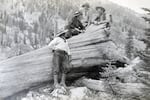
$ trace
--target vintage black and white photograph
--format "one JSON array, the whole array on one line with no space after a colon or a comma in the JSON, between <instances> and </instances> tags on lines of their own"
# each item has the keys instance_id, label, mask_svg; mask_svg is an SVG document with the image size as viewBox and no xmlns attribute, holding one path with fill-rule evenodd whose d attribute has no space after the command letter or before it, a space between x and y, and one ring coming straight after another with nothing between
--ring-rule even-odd
<instances>
[{"instance_id":1,"label":"vintage black and white photograph","mask_svg":"<svg viewBox=\"0 0 150 100\"><path fill-rule=\"evenodd\" d=\"M150 0L0 0L0 100L150 100Z\"/></svg>"}]
</instances>

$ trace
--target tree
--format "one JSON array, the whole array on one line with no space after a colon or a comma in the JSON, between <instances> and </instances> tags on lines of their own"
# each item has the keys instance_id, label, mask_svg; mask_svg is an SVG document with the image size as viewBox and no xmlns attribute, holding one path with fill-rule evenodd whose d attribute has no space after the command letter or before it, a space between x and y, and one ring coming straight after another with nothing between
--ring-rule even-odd
<instances>
[{"instance_id":1,"label":"tree","mask_svg":"<svg viewBox=\"0 0 150 100\"><path fill-rule=\"evenodd\" d=\"M150 9L146 8L141 8L145 11L149 13L146 14L149 16L145 17L141 17L149 24L148 27L144 29L145 31L145 36L147 36L143 39L141 40L144 41L147 45L146 51L147 53L150 47L150 16L149 18L150 14Z\"/></svg>"},{"instance_id":2,"label":"tree","mask_svg":"<svg viewBox=\"0 0 150 100\"><path fill-rule=\"evenodd\" d=\"M142 8L143 10L147 12L147 16L145 17L141 17L144 18L145 21L149 24L147 28L143 29L145 30L145 38L141 40L144 41L147 45L147 47L144 53L142 53L142 56L148 65L150 64L150 61L146 59L149 59L150 57L150 9L146 8Z\"/></svg>"},{"instance_id":3,"label":"tree","mask_svg":"<svg viewBox=\"0 0 150 100\"><path fill-rule=\"evenodd\" d=\"M143 61L140 68L142 70L136 70L138 76L139 76L138 78L144 85L148 87L147 89L143 89L143 94L142 98L144 98L144 100L149 100L150 96L149 94L150 92L150 66L149 68L150 60L149 62L150 56L150 48L149 50L150 46L150 42L149 38L150 40L150 18L148 17L150 14L150 9L146 8L141 8L145 11L146 11L148 16L145 17L142 17L146 22L147 23L149 24L147 27L148 28L143 29L145 30L144 36L145 34L145 38L144 39L140 39L146 44L147 44L147 46L145 50L146 51L140 52L139 51L139 55Z\"/></svg>"},{"instance_id":4,"label":"tree","mask_svg":"<svg viewBox=\"0 0 150 100\"><path fill-rule=\"evenodd\" d=\"M134 57L134 44L133 39L134 33L131 28L130 30L129 28L127 41L126 48L126 53L128 58L133 59Z\"/></svg>"}]
</instances>

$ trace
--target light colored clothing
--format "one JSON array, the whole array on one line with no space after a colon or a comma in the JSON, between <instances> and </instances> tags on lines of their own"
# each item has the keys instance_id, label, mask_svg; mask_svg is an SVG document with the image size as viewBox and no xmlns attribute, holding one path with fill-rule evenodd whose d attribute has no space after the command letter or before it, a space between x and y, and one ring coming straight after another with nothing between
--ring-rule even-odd
<instances>
[{"instance_id":1,"label":"light colored clothing","mask_svg":"<svg viewBox=\"0 0 150 100\"><path fill-rule=\"evenodd\" d=\"M104 28L109 30L111 26L111 22L110 15L109 15L105 13L101 15L97 14L94 14L92 18L92 23L96 25L104 25Z\"/></svg>"},{"instance_id":2,"label":"light colored clothing","mask_svg":"<svg viewBox=\"0 0 150 100\"><path fill-rule=\"evenodd\" d=\"M71 54L69 46L67 40L64 40L64 39L60 37L55 37L57 38L53 38L55 39L53 40L49 43L49 47L53 49L54 50L62 50L66 52L66 54L67 52L69 56Z\"/></svg>"},{"instance_id":3,"label":"light colored clothing","mask_svg":"<svg viewBox=\"0 0 150 100\"><path fill-rule=\"evenodd\" d=\"M87 10L87 11L83 9L80 9L81 14L82 12L82 17L81 21L85 27L86 23L88 25L90 22L90 10Z\"/></svg>"},{"instance_id":4,"label":"light colored clothing","mask_svg":"<svg viewBox=\"0 0 150 100\"><path fill-rule=\"evenodd\" d=\"M82 14L82 18L83 16L82 21L87 22L89 21L89 11L81 10Z\"/></svg>"},{"instance_id":5,"label":"light colored clothing","mask_svg":"<svg viewBox=\"0 0 150 100\"><path fill-rule=\"evenodd\" d=\"M101 15L97 14L93 14L92 21L92 22L97 23L103 22L107 21L105 22L110 22L110 15L109 15L105 13Z\"/></svg>"}]
</instances>

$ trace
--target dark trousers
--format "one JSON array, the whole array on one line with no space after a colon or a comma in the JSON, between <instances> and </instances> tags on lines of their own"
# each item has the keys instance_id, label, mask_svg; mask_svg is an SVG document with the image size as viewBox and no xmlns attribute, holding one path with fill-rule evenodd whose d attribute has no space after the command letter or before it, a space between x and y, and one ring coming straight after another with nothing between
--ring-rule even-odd
<instances>
[{"instance_id":1,"label":"dark trousers","mask_svg":"<svg viewBox=\"0 0 150 100\"><path fill-rule=\"evenodd\" d=\"M54 50L53 53L53 73L54 75L58 75L60 73L65 73L65 75L68 71L69 63L69 58L68 54L64 51L60 50Z\"/></svg>"},{"instance_id":2,"label":"dark trousers","mask_svg":"<svg viewBox=\"0 0 150 100\"><path fill-rule=\"evenodd\" d=\"M71 35L71 36L75 36L81 33L80 31L74 29L70 29L69 32Z\"/></svg>"}]
</instances>

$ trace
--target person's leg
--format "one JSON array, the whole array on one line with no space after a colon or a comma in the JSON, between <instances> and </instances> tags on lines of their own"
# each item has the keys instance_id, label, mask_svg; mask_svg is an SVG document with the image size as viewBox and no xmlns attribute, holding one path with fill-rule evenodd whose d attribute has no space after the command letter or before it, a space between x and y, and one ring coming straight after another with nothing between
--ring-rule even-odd
<instances>
[{"instance_id":1,"label":"person's leg","mask_svg":"<svg viewBox=\"0 0 150 100\"><path fill-rule=\"evenodd\" d=\"M66 74L64 73L62 73L61 81L60 84L65 87L67 87L65 82L66 80Z\"/></svg>"},{"instance_id":2,"label":"person's leg","mask_svg":"<svg viewBox=\"0 0 150 100\"><path fill-rule=\"evenodd\" d=\"M54 87L56 88L60 87L59 83L58 82L58 75L54 75L53 79L54 77Z\"/></svg>"},{"instance_id":3,"label":"person's leg","mask_svg":"<svg viewBox=\"0 0 150 100\"><path fill-rule=\"evenodd\" d=\"M63 59L62 66L62 75L60 84L65 87L66 87L66 81L65 83L66 79L66 75L69 64L69 56L67 55L65 55Z\"/></svg>"},{"instance_id":4,"label":"person's leg","mask_svg":"<svg viewBox=\"0 0 150 100\"><path fill-rule=\"evenodd\" d=\"M53 64L54 64L53 69L53 73L54 85L55 88L61 87L60 86L58 82L58 76L60 63L60 59L59 54L58 55L55 51L53 58Z\"/></svg>"}]
</instances>

